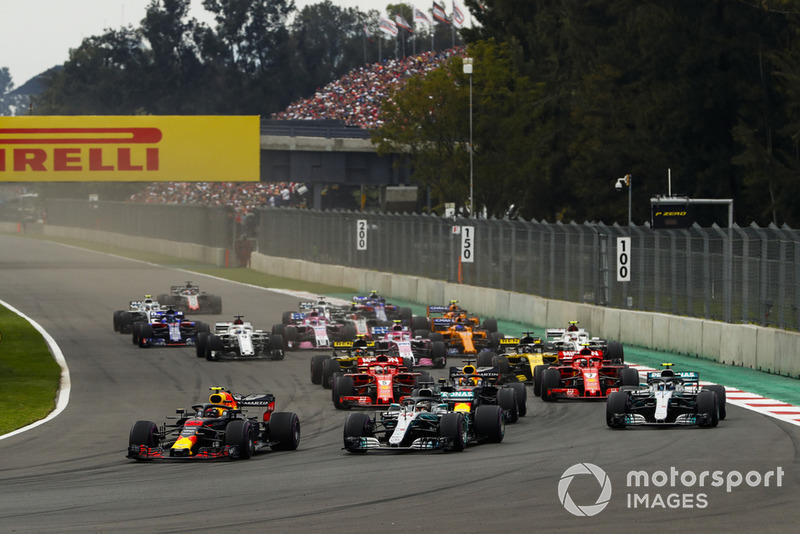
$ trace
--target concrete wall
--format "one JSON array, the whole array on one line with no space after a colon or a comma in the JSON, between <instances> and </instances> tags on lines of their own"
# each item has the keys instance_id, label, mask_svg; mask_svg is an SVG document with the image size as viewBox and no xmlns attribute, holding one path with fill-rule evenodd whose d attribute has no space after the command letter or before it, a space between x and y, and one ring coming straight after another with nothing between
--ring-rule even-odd
<instances>
[{"instance_id":1,"label":"concrete wall","mask_svg":"<svg viewBox=\"0 0 800 534\"><path fill-rule=\"evenodd\" d=\"M740 325L655 313L625 310L547 299L531 295L457 284L418 277L397 275L341 266L319 264L303 260L271 257L255 252L251 258L251 268L273 275L338 286L354 288L363 293L373 290L400 299L423 303L447 304L451 300L457 300L466 308L480 315L546 326L566 325L570 320L577 320L594 335L638 346L704 358L725 364L743 366L767 372L800 378L800 333L749 325ZM93 230L45 226L45 234L101 242L122 247L167 254L224 266L227 251L188 244L134 237Z\"/></svg>"}]
</instances>

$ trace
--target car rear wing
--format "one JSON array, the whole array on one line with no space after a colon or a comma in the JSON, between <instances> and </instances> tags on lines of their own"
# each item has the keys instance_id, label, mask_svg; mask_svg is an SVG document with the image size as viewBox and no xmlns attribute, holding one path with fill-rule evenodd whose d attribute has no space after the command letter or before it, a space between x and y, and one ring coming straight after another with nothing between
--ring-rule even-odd
<instances>
[{"instance_id":1,"label":"car rear wing","mask_svg":"<svg viewBox=\"0 0 800 534\"><path fill-rule=\"evenodd\" d=\"M673 378L678 378L682 379L685 384L694 383L699 383L699 372L675 372L672 374L662 375L662 371L652 371L647 373L647 380L666 378L664 379Z\"/></svg>"},{"instance_id":2,"label":"car rear wing","mask_svg":"<svg viewBox=\"0 0 800 534\"><path fill-rule=\"evenodd\" d=\"M233 397L240 407L249 406L268 406L275 403L275 395L267 393L268 394L252 394L246 395L232 394Z\"/></svg>"}]
</instances>

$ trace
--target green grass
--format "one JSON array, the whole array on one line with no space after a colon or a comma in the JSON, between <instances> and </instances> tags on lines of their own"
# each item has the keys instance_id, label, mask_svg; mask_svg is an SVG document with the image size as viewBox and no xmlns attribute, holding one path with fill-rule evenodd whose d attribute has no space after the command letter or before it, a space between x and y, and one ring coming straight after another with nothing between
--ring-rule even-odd
<instances>
[{"instance_id":1,"label":"green grass","mask_svg":"<svg viewBox=\"0 0 800 534\"><path fill-rule=\"evenodd\" d=\"M42 336L28 321L4 307L0 305L0 332L3 336L0 340L0 404L3 408L0 412L0 434L4 434L32 423L45 417L54 409L61 371Z\"/></svg>"}]
</instances>

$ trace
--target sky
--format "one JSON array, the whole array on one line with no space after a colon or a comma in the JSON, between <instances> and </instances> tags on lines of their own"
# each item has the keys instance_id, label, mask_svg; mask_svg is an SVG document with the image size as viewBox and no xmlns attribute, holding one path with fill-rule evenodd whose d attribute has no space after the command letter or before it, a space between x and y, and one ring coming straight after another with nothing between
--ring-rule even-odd
<instances>
[{"instance_id":1,"label":"sky","mask_svg":"<svg viewBox=\"0 0 800 534\"><path fill-rule=\"evenodd\" d=\"M69 58L69 49L78 47L84 38L102 34L107 29L117 29L130 24L137 28L151 0L0 0L0 68L8 67L14 87L19 87L33 77L56 65L65 63ZM383 13L386 6L399 0L331 0L333 4L344 8L357 7L362 11L377 10ZM203 9L201 0L191 0L191 16L209 24L213 23L212 17ZM430 0L406 0L406 2L428 11L431 4ZM305 6L318 3L323 0L295 0L296 7L300 9ZM448 13L451 4L446 1Z\"/></svg>"}]
</instances>

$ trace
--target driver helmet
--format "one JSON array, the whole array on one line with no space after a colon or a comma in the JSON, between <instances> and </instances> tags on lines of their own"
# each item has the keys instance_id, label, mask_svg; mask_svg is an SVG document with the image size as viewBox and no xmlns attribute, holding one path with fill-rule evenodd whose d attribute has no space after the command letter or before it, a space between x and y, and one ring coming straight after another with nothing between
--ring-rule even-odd
<instances>
[{"instance_id":1,"label":"driver helmet","mask_svg":"<svg viewBox=\"0 0 800 534\"><path fill-rule=\"evenodd\" d=\"M400 324L396 324L393 326L393 330L397 332L401 332L403 330L403 326Z\"/></svg>"},{"instance_id":2,"label":"driver helmet","mask_svg":"<svg viewBox=\"0 0 800 534\"><path fill-rule=\"evenodd\" d=\"M426 400L427 401L421 401L417 402L415 406L415 410L419 412L421 411L430 412L432 407L431 402Z\"/></svg>"},{"instance_id":3,"label":"driver helmet","mask_svg":"<svg viewBox=\"0 0 800 534\"><path fill-rule=\"evenodd\" d=\"M243 320L239 317L237 317L233 322L234 325L241 325L243 324Z\"/></svg>"},{"instance_id":4,"label":"driver helmet","mask_svg":"<svg viewBox=\"0 0 800 534\"><path fill-rule=\"evenodd\" d=\"M460 331L464 331L465 329L463 325L462 324L459 324L455 325L455 330Z\"/></svg>"},{"instance_id":5,"label":"driver helmet","mask_svg":"<svg viewBox=\"0 0 800 534\"><path fill-rule=\"evenodd\" d=\"M216 407L208 407L210 408L206 408L204 413L204 417L221 417L223 413L223 409Z\"/></svg>"}]
</instances>

